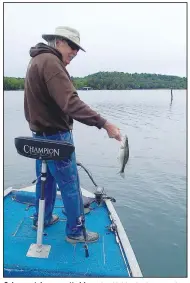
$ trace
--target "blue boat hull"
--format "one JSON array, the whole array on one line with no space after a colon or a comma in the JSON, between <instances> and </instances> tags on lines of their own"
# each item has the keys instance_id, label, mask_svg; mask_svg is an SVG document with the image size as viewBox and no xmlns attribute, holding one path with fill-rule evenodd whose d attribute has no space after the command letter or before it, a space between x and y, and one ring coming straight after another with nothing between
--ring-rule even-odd
<instances>
[{"instance_id":1,"label":"blue boat hull","mask_svg":"<svg viewBox=\"0 0 190 283\"><path fill-rule=\"evenodd\" d=\"M121 247L117 244L115 233L110 231L109 227L112 223L109 217L110 213L105 202L99 206L96 202L90 205L90 212L86 216L86 226L89 230L98 232L100 237L97 242L88 245L89 251L89 257L86 259L84 249L82 242L73 245L65 241L65 234L66 216L62 213L63 205L61 198L57 196L54 212L59 215L60 221L54 225L44 229L43 244L51 245L51 249L48 258L41 258L27 257L26 255L31 244L36 242L36 231L31 228L32 222L32 217L34 210L33 200L35 200L35 196L34 192L21 192L20 202L14 199L14 192L10 192L4 199L4 277L81 277L132 277L132 272L125 252L123 249L124 259L121 251Z\"/></svg>"}]
</instances>

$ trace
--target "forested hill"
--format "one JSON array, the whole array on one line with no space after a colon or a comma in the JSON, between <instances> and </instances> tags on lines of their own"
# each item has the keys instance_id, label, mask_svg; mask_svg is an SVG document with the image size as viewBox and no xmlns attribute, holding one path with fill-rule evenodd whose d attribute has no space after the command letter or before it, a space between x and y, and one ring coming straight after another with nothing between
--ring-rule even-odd
<instances>
[{"instance_id":1,"label":"forested hill","mask_svg":"<svg viewBox=\"0 0 190 283\"><path fill-rule=\"evenodd\" d=\"M142 73L141 74L135 73L134 74L119 72L99 72L91 75L89 75L83 78L72 78L73 81L76 88L79 89L86 86L96 89L100 90L104 89L113 90L118 89L116 90L131 89L155 89L164 88L183 89L187 89L187 79L184 77L173 76Z\"/></svg>"},{"instance_id":2,"label":"forested hill","mask_svg":"<svg viewBox=\"0 0 190 283\"><path fill-rule=\"evenodd\" d=\"M154 74L140 73L142 74L134 73L134 74L119 72L99 72L82 78L76 77L71 77L74 84L77 89L81 89L84 87L90 87L96 90L113 90L136 89L160 89L158 88L186 89L187 87L187 80L185 77L171 76L166 75ZM4 77L4 90L20 90L24 89L24 78Z\"/></svg>"}]
</instances>

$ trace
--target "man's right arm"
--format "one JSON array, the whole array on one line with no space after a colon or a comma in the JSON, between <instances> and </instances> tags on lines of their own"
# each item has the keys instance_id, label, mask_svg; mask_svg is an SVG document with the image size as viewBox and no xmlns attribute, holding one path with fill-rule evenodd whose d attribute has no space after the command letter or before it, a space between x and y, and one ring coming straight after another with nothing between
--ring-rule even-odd
<instances>
[{"instance_id":1,"label":"man's right arm","mask_svg":"<svg viewBox=\"0 0 190 283\"><path fill-rule=\"evenodd\" d=\"M55 101L65 114L80 122L90 126L95 126L99 128L99 129L102 128L106 121L106 120L93 110L85 103L80 99L72 83L67 74L64 70L60 70L60 71L56 73L48 80L46 82L47 87L50 95Z\"/></svg>"},{"instance_id":2,"label":"man's right arm","mask_svg":"<svg viewBox=\"0 0 190 283\"><path fill-rule=\"evenodd\" d=\"M120 132L118 128L104 119L100 114L93 110L85 103L79 98L78 94L66 72L63 68L62 65L57 62L53 62L51 68L53 72L51 76L49 72L45 72L45 78L48 90L50 95L60 107L64 113L68 115L74 119L80 122L90 126L95 126L100 129L102 128L106 129L110 138L114 138L118 140L121 140Z\"/></svg>"}]
</instances>

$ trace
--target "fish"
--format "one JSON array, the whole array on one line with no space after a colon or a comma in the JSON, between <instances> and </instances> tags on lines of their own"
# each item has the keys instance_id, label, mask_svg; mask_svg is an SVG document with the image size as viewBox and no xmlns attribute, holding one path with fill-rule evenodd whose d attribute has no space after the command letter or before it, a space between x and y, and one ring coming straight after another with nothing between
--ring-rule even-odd
<instances>
[{"instance_id":1,"label":"fish","mask_svg":"<svg viewBox=\"0 0 190 283\"><path fill-rule=\"evenodd\" d=\"M129 148L128 137L125 135L122 139L120 147L118 159L119 159L121 166L120 171L118 173L122 176L120 177L125 178L125 171L124 173L125 167L129 159Z\"/></svg>"}]
</instances>

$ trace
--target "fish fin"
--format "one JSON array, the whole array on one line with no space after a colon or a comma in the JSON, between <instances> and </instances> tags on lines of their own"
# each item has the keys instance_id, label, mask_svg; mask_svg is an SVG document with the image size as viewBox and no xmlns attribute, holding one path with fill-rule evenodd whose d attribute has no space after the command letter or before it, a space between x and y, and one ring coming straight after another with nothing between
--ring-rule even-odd
<instances>
[{"instance_id":1,"label":"fish fin","mask_svg":"<svg viewBox=\"0 0 190 283\"><path fill-rule=\"evenodd\" d=\"M124 172L120 172L120 176L123 178L125 178L125 173Z\"/></svg>"}]
</instances>

